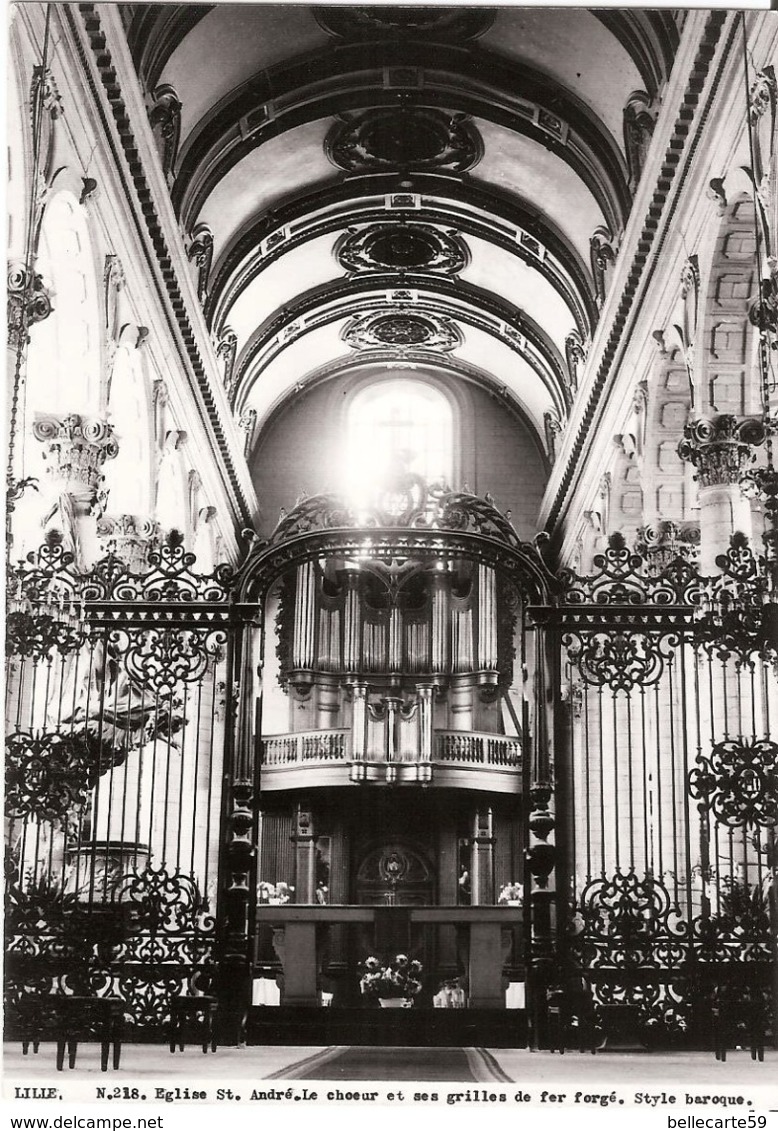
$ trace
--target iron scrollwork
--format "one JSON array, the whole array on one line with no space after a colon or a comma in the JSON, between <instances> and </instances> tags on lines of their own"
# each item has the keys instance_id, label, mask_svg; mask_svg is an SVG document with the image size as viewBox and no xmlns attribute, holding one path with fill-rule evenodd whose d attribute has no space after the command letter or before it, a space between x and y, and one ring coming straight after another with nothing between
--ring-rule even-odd
<instances>
[{"instance_id":1,"label":"iron scrollwork","mask_svg":"<svg viewBox=\"0 0 778 1131\"><path fill-rule=\"evenodd\" d=\"M218 661L228 637L223 630L215 629L205 632L190 628L146 628L135 634L123 629L114 631L110 637L111 644L121 652L127 672L132 681L158 698L171 699L177 695L182 683L194 683L201 679L211 661Z\"/></svg>"},{"instance_id":2,"label":"iron scrollwork","mask_svg":"<svg viewBox=\"0 0 778 1131\"><path fill-rule=\"evenodd\" d=\"M739 738L722 741L714 745L709 755L698 755L696 766L689 773L689 790L691 797L699 801L702 809L711 809L719 822L731 828L753 826L767 829L778 827L778 744L767 739L750 740Z\"/></svg>"},{"instance_id":3,"label":"iron scrollwork","mask_svg":"<svg viewBox=\"0 0 778 1131\"><path fill-rule=\"evenodd\" d=\"M66 821L69 814L84 807L91 791L101 776L126 761L127 751L115 748L108 742L85 731L66 734L45 731L40 733L16 732L6 740L6 808L10 817L31 816L54 823Z\"/></svg>"},{"instance_id":4,"label":"iron scrollwork","mask_svg":"<svg viewBox=\"0 0 778 1131\"><path fill-rule=\"evenodd\" d=\"M609 686L613 692L630 692L637 687L645 687L656 683L662 676L666 664L672 661L679 637L675 634L660 635L618 628L588 633L578 631L565 633L562 639L570 660L577 668L586 684L599 687Z\"/></svg>"},{"instance_id":5,"label":"iron scrollwork","mask_svg":"<svg viewBox=\"0 0 778 1131\"><path fill-rule=\"evenodd\" d=\"M671 969L680 965L687 956L689 931L678 906L674 904L666 887L653 875L639 875L633 868L594 879L587 884L581 896L577 915L578 931L574 939L574 948L580 958L582 967L600 971L607 970L615 974L652 968Z\"/></svg>"},{"instance_id":6,"label":"iron scrollwork","mask_svg":"<svg viewBox=\"0 0 778 1131\"><path fill-rule=\"evenodd\" d=\"M47 612L37 612L19 610L10 612L6 620L6 651L8 655L22 659L40 660L58 651L63 656L74 651L82 643L83 637L81 627L76 623L69 623L69 619L55 616Z\"/></svg>"},{"instance_id":7,"label":"iron scrollwork","mask_svg":"<svg viewBox=\"0 0 778 1131\"><path fill-rule=\"evenodd\" d=\"M595 572L588 576L582 576L569 569L561 570L558 575L565 602L572 605L594 604L598 606L655 604L660 606L681 605L697 606L701 600L702 580L682 550L658 572L650 559L650 549L644 542L642 548L645 552L637 553L630 549L622 533L614 533L609 537L606 552L595 555L593 561Z\"/></svg>"}]
</instances>

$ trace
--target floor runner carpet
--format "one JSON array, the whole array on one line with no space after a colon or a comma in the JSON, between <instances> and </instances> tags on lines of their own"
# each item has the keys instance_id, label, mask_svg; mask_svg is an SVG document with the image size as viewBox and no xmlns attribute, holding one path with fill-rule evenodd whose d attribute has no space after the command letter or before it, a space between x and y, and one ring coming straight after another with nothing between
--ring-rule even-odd
<instances>
[{"instance_id":1,"label":"floor runner carpet","mask_svg":"<svg viewBox=\"0 0 778 1131\"><path fill-rule=\"evenodd\" d=\"M292 1073L294 1079L341 1080L354 1080L441 1081L478 1082L466 1052L458 1048L368 1047L350 1046L336 1051L331 1055Z\"/></svg>"}]
</instances>

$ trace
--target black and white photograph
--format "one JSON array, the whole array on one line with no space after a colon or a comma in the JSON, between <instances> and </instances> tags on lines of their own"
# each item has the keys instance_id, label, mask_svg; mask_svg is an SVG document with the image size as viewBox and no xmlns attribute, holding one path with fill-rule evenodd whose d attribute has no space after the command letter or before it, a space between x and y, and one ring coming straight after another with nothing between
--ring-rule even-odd
<instances>
[{"instance_id":1,"label":"black and white photograph","mask_svg":"<svg viewBox=\"0 0 778 1131\"><path fill-rule=\"evenodd\" d=\"M13 1127L108 1127L90 1120L127 1113L125 1127L176 1130L224 1116L236 1129L340 1120L548 1122L594 1128L618 1118L646 1127L778 1129L778 13L764 9L402 4L19 2L7 6L5 71L7 252L4 1103ZM83 1122L45 1121L76 1104Z\"/></svg>"}]
</instances>

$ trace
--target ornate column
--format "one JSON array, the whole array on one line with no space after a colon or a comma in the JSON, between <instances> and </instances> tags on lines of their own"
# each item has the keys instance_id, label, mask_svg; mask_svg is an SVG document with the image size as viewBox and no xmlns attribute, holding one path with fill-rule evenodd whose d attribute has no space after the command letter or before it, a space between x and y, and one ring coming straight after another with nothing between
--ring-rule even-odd
<instances>
[{"instance_id":1,"label":"ornate column","mask_svg":"<svg viewBox=\"0 0 778 1131\"><path fill-rule=\"evenodd\" d=\"M721 415L711 420L699 418L686 425L678 450L680 458L694 464L699 490L700 516L700 573L708 576L720 573L715 557L726 552L731 535L737 531L750 539L752 535L751 505L742 489L746 482L746 472L755 459L754 448L764 443L765 431L761 420L750 418L740 421L732 415Z\"/></svg>"},{"instance_id":2,"label":"ornate column","mask_svg":"<svg viewBox=\"0 0 778 1131\"><path fill-rule=\"evenodd\" d=\"M99 418L69 414L64 416L38 416L33 427L34 437L44 444L51 508L47 515L49 519L57 515L65 541L74 554L77 568L84 569L99 556L96 519L103 509L106 497L102 489L104 479L102 468L107 459L115 458L119 450L111 425Z\"/></svg>"},{"instance_id":3,"label":"ornate column","mask_svg":"<svg viewBox=\"0 0 778 1131\"><path fill-rule=\"evenodd\" d=\"M161 533L159 523L152 519L129 514L104 515L97 521L97 534L103 554L111 554L125 563L130 572L140 574L147 572L149 552L160 543Z\"/></svg>"},{"instance_id":4,"label":"ornate column","mask_svg":"<svg viewBox=\"0 0 778 1131\"><path fill-rule=\"evenodd\" d=\"M473 815L473 833L471 841L471 901L473 905L494 903L494 868L493 857L494 851L493 816L491 808L479 807Z\"/></svg>"}]
</instances>

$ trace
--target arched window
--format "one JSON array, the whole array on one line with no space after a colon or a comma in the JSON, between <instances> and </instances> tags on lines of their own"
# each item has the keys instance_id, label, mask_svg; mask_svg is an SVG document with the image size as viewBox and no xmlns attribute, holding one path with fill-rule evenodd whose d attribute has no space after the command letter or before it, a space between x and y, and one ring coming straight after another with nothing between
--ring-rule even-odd
<instances>
[{"instance_id":1,"label":"arched window","mask_svg":"<svg viewBox=\"0 0 778 1131\"><path fill-rule=\"evenodd\" d=\"M344 466L344 486L349 495L364 498L372 493L389 471L399 469L412 471L430 482L441 480L451 482L453 475L453 415L451 403L444 393L431 384L410 378L397 378L370 384L355 395L348 409L346 448Z\"/></svg>"}]
</instances>

